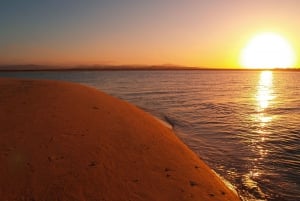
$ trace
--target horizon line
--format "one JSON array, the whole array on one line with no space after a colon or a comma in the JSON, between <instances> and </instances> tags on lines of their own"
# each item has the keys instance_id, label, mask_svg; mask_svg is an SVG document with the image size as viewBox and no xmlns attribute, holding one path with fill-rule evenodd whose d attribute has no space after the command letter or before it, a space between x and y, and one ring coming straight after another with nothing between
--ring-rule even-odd
<instances>
[{"instance_id":1,"label":"horizon line","mask_svg":"<svg viewBox=\"0 0 300 201\"><path fill-rule=\"evenodd\" d=\"M114 65L100 64L95 64L63 65L56 65L34 64L0 64L0 71L69 71L74 70L83 71L96 70L94 71L109 70L238 70L255 71L267 70L296 71L300 69L299 67L294 67L282 68L278 67L272 68L254 68L232 67L217 67L195 66L189 66L169 64L153 65L131 64Z\"/></svg>"}]
</instances>

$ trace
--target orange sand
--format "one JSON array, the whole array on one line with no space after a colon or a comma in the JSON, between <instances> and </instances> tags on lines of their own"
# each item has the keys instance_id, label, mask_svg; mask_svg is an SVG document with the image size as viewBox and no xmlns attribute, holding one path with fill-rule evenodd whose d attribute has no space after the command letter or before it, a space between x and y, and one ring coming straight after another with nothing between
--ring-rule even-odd
<instances>
[{"instance_id":1,"label":"orange sand","mask_svg":"<svg viewBox=\"0 0 300 201\"><path fill-rule=\"evenodd\" d=\"M198 200L208 201L212 200L233 201L239 200L238 196L228 189L218 177L189 149L174 134L170 129L164 126L153 117L130 104L107 95L92 88L71 83L51 81L42 81L7 79L0 79L0 196L1 200L32 201L120 201L151 200L155 201Z\"/></svg>"}]
</instances>

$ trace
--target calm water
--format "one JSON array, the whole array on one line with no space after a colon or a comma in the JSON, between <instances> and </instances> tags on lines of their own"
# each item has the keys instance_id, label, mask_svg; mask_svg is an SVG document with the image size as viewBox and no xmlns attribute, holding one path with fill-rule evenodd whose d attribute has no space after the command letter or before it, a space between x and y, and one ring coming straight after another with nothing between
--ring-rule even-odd
<instances>
[{"instance_id":1,"label":"calm water","mask_svg":"<svg viewBox=\"0 0 300 201\"><path fill-rule=\"evenodd\" d=\"M201 156L215 171L235 185L244 200L296 201L300 199L300 112L300 73L294 72L273 72L267 71L247 72L225 71L104 71L100 72L52 72L0 73L0 76L5 76L56 79L74 81L93 86L115 96L135 104L173 125L178 136L184 140L186 144Z\"/></svg>"}]
</instances>

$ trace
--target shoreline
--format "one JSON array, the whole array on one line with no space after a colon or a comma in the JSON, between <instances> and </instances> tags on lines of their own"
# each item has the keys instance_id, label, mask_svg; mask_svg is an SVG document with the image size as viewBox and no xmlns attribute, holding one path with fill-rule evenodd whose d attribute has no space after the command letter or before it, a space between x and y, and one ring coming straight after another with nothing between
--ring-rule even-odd
<instances>
[{"instance_id":1,"label":"shoreline","mask_svg":"<svg viewBox=\"0 0 300 201\"><path fill-rule=\"evenodd\" d=\"M144 110L144 111L150 115L158 121L164 126L170 129L174 134L177 137L190 149L192 150L193 149L189 148L187 144L182 140L180 138L178 134L174 129L174 125L169 121L167 116L163 116L164 119L163 119L158 116L156 116L150 112ZM209 166L211 170L217 176L221 179L226 186L238 196L239 196L241 200L241 197L238 192L238 191L232 183L219 174L212 168ZM199 154L194 153L197 155ZM142 108L140 109L143 110ZM199 157L200 159L200 156Z\"/></svg>"},{"instance_id":2,"label":"shoreline","mask_svg":"<svg viewBox=\"0 0 300 201\"><path fill-rule=\"evenodd\" d=\"M0 112L0 119L3 125L0 129L1 136L0 141L0 161L3 165L0 169L1 180L0 185L1 189L0 196L4 199L28 199L43 200L47 199L76 200L182 200L197 200L201 199L214 201L229 200L241 200L206 164L175 135L171 128L166 126L155 117L145 112L133 105L110 96L91 87L73 83L57 81L0 78L1 97Z\"/></svg>"}]
</instances>

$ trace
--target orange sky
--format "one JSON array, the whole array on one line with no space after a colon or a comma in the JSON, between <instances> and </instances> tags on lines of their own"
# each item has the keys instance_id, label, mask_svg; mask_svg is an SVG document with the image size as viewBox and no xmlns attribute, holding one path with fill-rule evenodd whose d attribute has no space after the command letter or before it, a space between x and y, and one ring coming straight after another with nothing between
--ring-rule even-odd
<instances>
[{"instance_id":1,"label":"orange sky","mask_svg":"<svg viewBox=\"0 0 300 201\"><path fill-rule=\"evenodd\" d=\"M300 33L300 1L294 0L237 1L231 0L193 1L161 0L145 1L141 0L83 1L74 3L78 1L41 1L37 2L30 0L25 3L16 3L8 1L0 7L1 18L0 23L1 28L0 43L0 64L22 64L27 63L59 65L96 64L110 64L119 65L134 64L149 65L172 64L188 66L217 67L240 67L239 60L241 51L252 37L261 32L276 32L287 39L295 51L296 57L300 58L300 43L298 37ZM300 68L300 62L298 58L296 66Z\"/></svg>"}]
</instances>

